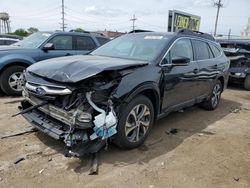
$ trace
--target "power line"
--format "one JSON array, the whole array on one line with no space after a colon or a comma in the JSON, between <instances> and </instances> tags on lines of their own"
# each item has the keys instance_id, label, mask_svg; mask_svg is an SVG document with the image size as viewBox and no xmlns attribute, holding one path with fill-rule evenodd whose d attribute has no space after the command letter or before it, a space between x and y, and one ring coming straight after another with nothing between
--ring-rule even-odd
<instances>
[{"instance_id":1,"label":"power line","mask_svg":"<svg viewBox=\"0 0 250 188\"><path fill-rule=\"evenodd\" d=\"M217 33L218 16L219 17L220 8L223 7L223 3L222 5L221 0L219 0L213 4L215 5L213 6L217 7L217 11L215 23L214 34L215 37Z\"/></svg>"},{"instance_id":2,"label":"power line","mask_svg":"<svg viewBox=\"0 0 250 188\"><path fill-rule=\"evenodd\" d=\"M135 17L135 13L132 18L129 20L132 21L132 25L131 28L132 26L132 31L135 31L135 26L136 28L135 23L135 21L138 19Z\"/></svg>"}]
</instances>

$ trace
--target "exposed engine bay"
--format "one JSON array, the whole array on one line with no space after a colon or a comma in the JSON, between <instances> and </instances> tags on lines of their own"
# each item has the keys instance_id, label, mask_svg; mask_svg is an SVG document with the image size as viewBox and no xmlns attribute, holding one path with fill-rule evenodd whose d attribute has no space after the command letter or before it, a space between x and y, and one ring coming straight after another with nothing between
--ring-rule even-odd
<instances>
[{"instance_id":1,"label":"exposed engine bay","mask_svg":"<svg viewBox=\"0 0 250 188\"><path fill-rule=\"evenodd\" d=\"M25 85L23 91L23 95L25 99L21 104L20 109L22 114L32 125L56 139L60 139L64 141L67 147L66 156L72 156L79 157L87 153L94 153L101 149L107 143L107 139L116 134L116 127L118 122L117 115L117 108L119 107L120 101L112 97L112 94L120 82L122 74L126 74L127 71L120 72L114 71L109 71L92 77L85 80L75 86L71 86L71 88L64 86L59 86L55 84L47 85L49 84L35 83L25 79ZM24 77L36 77L36 75L26 72Z\"/></svg>"}]
</instances>

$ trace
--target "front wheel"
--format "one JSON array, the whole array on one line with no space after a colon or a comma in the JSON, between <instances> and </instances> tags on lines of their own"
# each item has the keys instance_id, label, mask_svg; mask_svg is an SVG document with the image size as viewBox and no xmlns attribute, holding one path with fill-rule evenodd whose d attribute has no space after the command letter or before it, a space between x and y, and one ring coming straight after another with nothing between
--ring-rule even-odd
<instances>
[{"instance_id":1,"label":"front wheel","mask_svg":"<svg viewBox=\"0 0 250 188\"><path fill-rule=\"evenodd\" d=\"M149 133L153 123L154 119L154 109L151 101L147 97L143 95L139 95L126 105L122 107L121 112L119 118L119 122L117 128L117 134L115 138L114 143L119 147L125 149L130 149L135 148L141 145L145 140Z\"/></svg>"},{"instance_id":2,"label":"front wheel","mask_svg":"<svg viewBox=\"0 0 250 188\"><path fill-rule=\"evenodd\" d=\"M216 109L220 101L222 90L222 85L220 81L218 80L217 80L214 86L210 96L208 100L205 101L201 104L204 109L209 110L211 111Z\"/></svg>"},{"instance_id":3,"label":"front wheel","mask_svg":"<svg viewBox=\"0 0 250 188\"><path fill-rule=\"evenodd\" d=\"M18 96L22 94L23 76L23 70L26 68L22 66L11 66L4 70L2 74L0 79L1 81L0 86L1 84L1 89L8 95L14 96Z\"/></svg>"},{"instance_id":4,"label":"front wheel","mask_svg":"<svg viewBox=\"0 0 250 188\"><path fill-rule=\"evenodd\" d=\"M244 83L244 87L246 90L250 90L250 74L248 74L245 79Z\"/></svg>"}]
</instances>

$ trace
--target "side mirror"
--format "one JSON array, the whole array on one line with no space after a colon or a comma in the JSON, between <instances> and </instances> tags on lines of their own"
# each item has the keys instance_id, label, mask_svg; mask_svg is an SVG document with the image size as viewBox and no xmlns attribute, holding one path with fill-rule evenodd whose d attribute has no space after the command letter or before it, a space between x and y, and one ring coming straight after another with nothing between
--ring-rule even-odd
<instances>
[{"instance_id":1,"label":"side mirror","mask_svg":"<svg viewBox=\"0 0 250 188\"><path fill-rule=\"evenodd\" d=\"M172 60L172 65L175 66L185 66L189 64L190 63L190 59L185 57L177 57L173 59Z\"/></svg>"},{"instance_id":2,"label":"side mirror","mask_svg":"<svg viewBox=\"0 0 250 188\"><path fill-rule=\"evenodd\" d=\"M54 49L54 44L52 43L48 43L44 45L42 49L42 50L46 51L50 50L54 50L55 48Z\"/></svg>"}]
</instances>

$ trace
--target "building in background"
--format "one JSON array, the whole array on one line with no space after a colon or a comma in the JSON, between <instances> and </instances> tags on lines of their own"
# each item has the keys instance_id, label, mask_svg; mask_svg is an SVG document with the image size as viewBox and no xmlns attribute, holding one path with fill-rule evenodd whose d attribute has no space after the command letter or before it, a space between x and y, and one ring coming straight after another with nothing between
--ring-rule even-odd
<instances>
[{"instance_id":1,"label":"building in background","mask_svg":"<svg viewBox=\"0 0 250 188\"><path fill-rule=\"evenodd\" d=\"M176 10L169 10L168 23L168 32L174 32L179 29L189 29L197 31L199 31L200 27L200 25L201 17L196 15L188 14L190 13L183 12Z\"/></svg>"}]
</instances>

